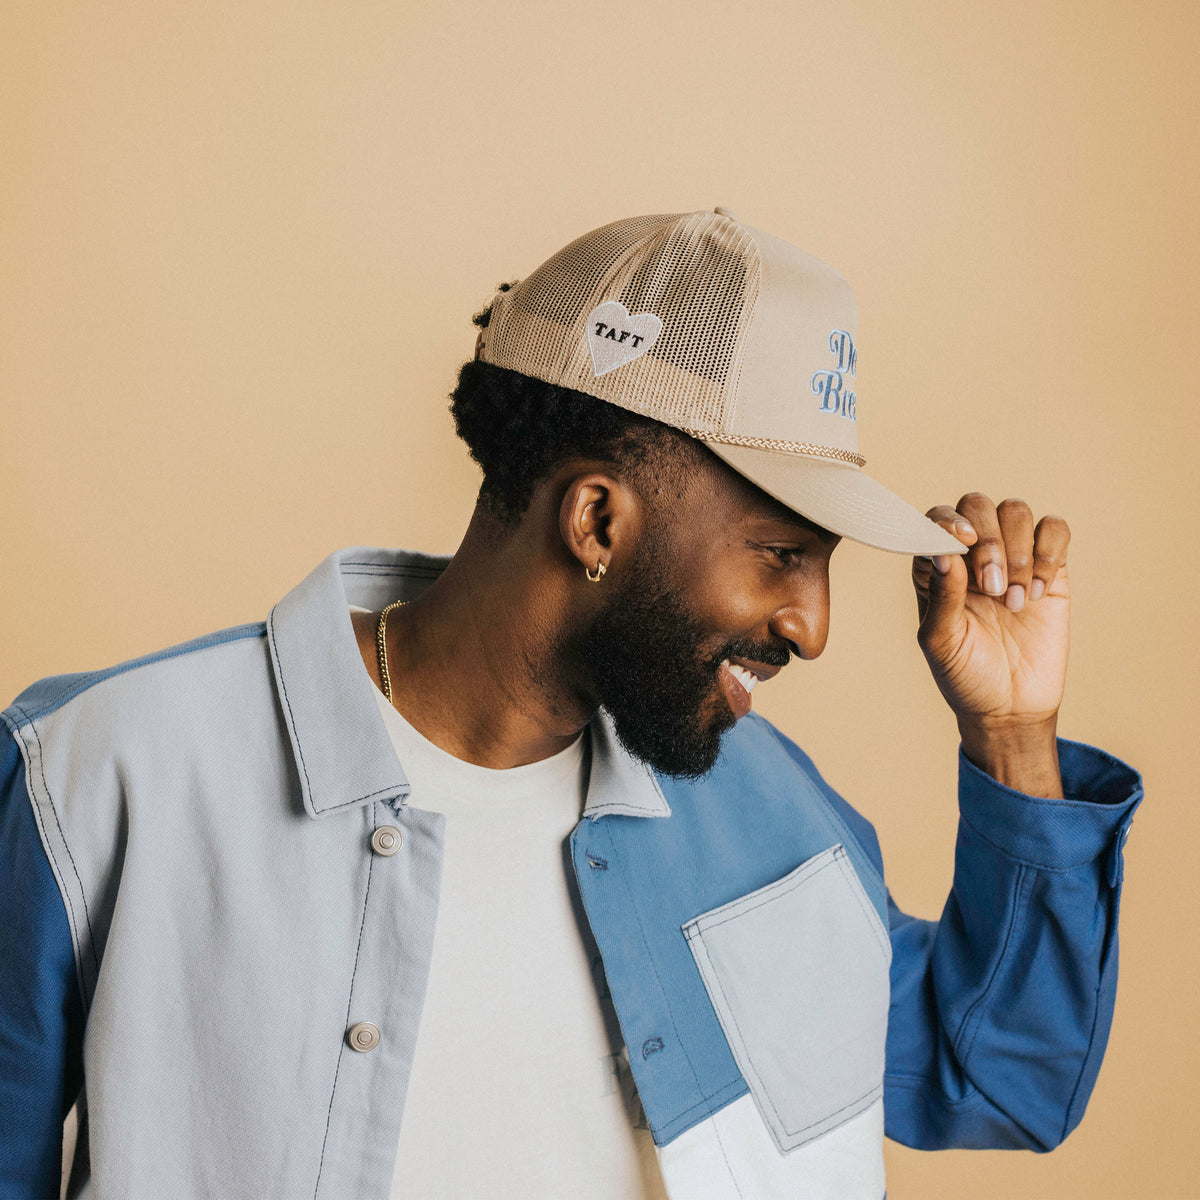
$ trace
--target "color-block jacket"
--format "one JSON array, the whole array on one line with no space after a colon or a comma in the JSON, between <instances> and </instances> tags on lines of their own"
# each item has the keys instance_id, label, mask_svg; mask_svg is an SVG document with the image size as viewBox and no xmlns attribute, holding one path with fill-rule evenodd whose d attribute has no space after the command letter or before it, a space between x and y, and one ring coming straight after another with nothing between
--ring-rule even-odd
<instances>
[{"instance_id":1,"label":"color-block jacket","mask_svg":"<svg viewBox=\"0 0 1200 1200\"><path fill-rule=\"evenodd\" d=\"M30 688L3 715L0 773L0 1196L57 1195L61 1115L83 1084L86 1113L72 1188L97 1197L387 1197L431 954L444 820L405 804L409 789L364 675L346 608L416 595L445 563L422 555L358 549L334 554L274 608L265 624L236 628L106 672L48 679ZM1116 981L1121 845L1142 792L1136 773L1100 751L1061 742L1067 801L1033 800L1002 787L962 761L955 883L940 923L907 918L889 902L873 829L824 783L805 755L762 719L747 717L728 735L718 767L700 784L657 778L618 748L603 713L591 726L592 763L585 815L570 838L576 878L672 1198L881 1197L883 1133L916 1146L1053 1147L1080 1120L1109 1032ZM379 1027L379 1044L361 1053L346 1035L360 1021ZM379 826L400 830L400 851L380 853Z\"/></svg>"}]
</instances>

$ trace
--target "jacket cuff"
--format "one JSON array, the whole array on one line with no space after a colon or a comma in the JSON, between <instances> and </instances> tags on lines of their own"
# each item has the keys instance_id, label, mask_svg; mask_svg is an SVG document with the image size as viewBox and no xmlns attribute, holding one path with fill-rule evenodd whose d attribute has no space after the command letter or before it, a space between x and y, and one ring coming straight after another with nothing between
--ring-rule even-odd
<instances>
[{"instance_id":1,"label":"jacket cuff","mask_svg":"<svg viewBox=\"0 0 1200 1200\"><path fill-rule=\"evenodd\" d=\"M1065 799L1034 798L1002 785L970 762L959 748L959 800L961 817L976 833L1009 858L1044 870L1065 871L1108 855L1107 872L1110 886L1117 886L1123 875L1121 850L1143 793L1141 776L1122 761L1094 747L1060 738L1057 742Z\"/></svg>"}]
</instances>

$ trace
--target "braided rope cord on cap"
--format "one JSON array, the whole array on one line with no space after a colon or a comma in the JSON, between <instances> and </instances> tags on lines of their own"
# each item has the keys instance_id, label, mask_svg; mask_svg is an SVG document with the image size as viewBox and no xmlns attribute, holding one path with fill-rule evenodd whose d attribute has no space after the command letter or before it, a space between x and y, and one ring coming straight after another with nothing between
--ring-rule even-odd
<instances>
[{"instance_id":1,"label":"braided rope cord on cap","mask_svg":"<svg viewBox=\"0 0 1200 1200\"><path fill-rule=\"evenodd\" d=\"M718 433L702 430L680 427L682 432L699 440L809 456L823 457L843 462L860 468L864 466L866 461L864 457L851 451L812 444L740 435Z\"/></svg>"}]
</instances>

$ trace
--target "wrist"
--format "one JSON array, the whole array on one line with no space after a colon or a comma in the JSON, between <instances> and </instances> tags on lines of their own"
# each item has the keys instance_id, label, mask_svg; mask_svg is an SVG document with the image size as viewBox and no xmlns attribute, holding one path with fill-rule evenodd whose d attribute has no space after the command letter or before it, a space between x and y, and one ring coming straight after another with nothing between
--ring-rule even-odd
<instances>
[{"instance_id":1,"label":"wrist","mask_svg":"<svg viewBox=\"0 0 1200 1200\"><path fill-rule=\"evenodd\" d=\"M963 752L972 764L1004 786L1030 796L1052 799L1064 797L1057 751L1057 713L1048 717L1028 718L1005 717L998 718L959 716L958 722Z\"/></svg>"}]
</instances>

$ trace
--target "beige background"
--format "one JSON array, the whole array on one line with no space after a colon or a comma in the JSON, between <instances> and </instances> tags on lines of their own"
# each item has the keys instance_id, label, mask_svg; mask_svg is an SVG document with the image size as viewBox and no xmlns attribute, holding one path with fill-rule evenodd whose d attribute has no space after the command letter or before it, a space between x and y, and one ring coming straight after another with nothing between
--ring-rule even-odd
<instances>
[{"instance_id":1,"label":"beige background","mask_svg":"<svg viewBox=\"0 0 1200 1200\"><path fill-rule=\"evenodd\" d=\"M1197 711L1195 333L1197 322L1197 8L1192 2L910 3L524 3L113 3L100 6L8 2L0 19L0 402L4 406L0 690L5 700L41 674L102 666L227 624L256 619L331 548L358 541L451 550L471 508L477 474L454 439L444 399L474 336L468 318L500 280L522 274L573 235L621 215L721 205L835 263L855 284L862 312L859 414L869 468L923 508L976 487L1065 514L1073 524L1074 648L1063 732L1105 745L1144 770L1150 794L1128 848L1121 994L1106 1064L1083 1126L1056 1154L888 1152L893 1197L1180 1197L1197 1195L1196 810L1189 756ZM955 736L915 647L907 561L849 545L836 556L833 638L825 657L762 690L759 703L877 824L898 899L919 914L936 916L951 873Z\"/></svg>"}]
</instances>

